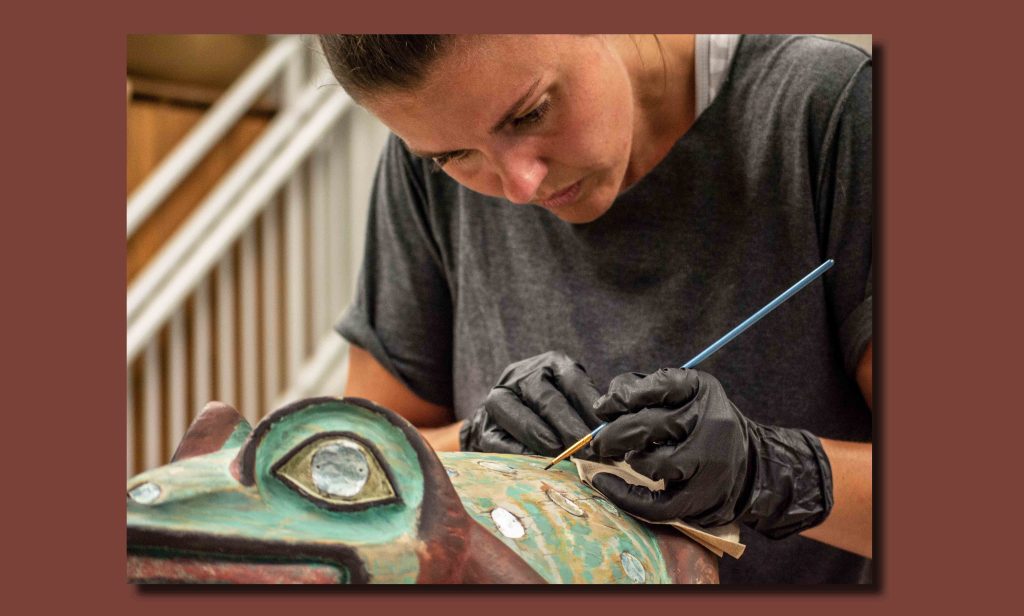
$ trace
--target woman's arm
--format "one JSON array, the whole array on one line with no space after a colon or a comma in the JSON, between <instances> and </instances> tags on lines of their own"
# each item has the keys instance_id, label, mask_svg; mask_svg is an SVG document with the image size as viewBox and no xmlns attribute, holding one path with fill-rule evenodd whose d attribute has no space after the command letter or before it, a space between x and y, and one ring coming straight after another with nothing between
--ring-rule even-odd
<instances>
[{"instance_id":1,"label":"woman's arm","mask_svg":"<svg viewBox=\"0 0 1024 616\"><path fill-rule=\"evenodd\" d=\"M349 345L349 376L344 392L345 396L366 398L399 414L416 426L427 442L437 451L459 451L459 432L462 422L454 422L454 414L451 409L426 401L418 396L380 364L369 352L355 345Z\"/></svg>"},{"instance_id":2,"label":"woman's arm","mask_svg":"<svg viewBox=\"0 0 1024 616\"><path fill-rule=\"evenodd\" d=\"M804 531L802 535L866 557L872 557L872 444L834 441L826 439L819 439L828 458L832 471L834 504L830 515L819 525Z\"/></svg>"},{"instance_id":3,"label":"woman's arm","mask_svg":"<svg viewBox=\"0 0 1024 616\"><path fill-rule=\"evenodd\" d=\"M805 536L870 558L872 554L872 443L843 442L820 439L832 469L834 506L829 516L822 524L801 533ZM869 407L872 408L872 346L870 342L858 365L857 379Z\"/></svg>"}]
</instances>

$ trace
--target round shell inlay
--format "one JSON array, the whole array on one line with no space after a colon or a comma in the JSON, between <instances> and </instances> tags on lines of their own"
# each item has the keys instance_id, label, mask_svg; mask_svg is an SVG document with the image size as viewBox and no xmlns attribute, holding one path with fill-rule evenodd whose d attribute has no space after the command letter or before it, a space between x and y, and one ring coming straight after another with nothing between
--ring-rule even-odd
<instances>
[{"instance_id":1,"label":"round shell inlay","mask_svg":"<svg viewBox=\"0 0 1024 616\"><path fill-rule=\"evenodd\" d=\"M334 442L319 449L312 457L311 473L314 484L323 493L338 497L353 497L361 491L367 482L369 475L369 465L364 453L353 444L345 442Z\"/></svg>"}]
</instances>

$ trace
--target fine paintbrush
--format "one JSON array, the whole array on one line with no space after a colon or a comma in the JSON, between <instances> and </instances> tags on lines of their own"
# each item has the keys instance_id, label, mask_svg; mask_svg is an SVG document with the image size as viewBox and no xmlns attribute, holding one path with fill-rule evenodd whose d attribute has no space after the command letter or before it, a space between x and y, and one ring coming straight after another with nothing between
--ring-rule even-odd
<instances>
[{"instance_id":1,"label":"fine paintbrush","mask_svg":"<svg viewBox=\"0 0 1024 616\"><path fill-rule=\"evenodd\" d=\"M719 349L817 278L834 265L833 259L828 259L792 286L737 326L683 365L684 369L692 368L707 358ZM586 445L608 424L603 422L591 432L580 439L551 461L544 469L545 470L565 459Z\"/></svg>"}]
</instances>

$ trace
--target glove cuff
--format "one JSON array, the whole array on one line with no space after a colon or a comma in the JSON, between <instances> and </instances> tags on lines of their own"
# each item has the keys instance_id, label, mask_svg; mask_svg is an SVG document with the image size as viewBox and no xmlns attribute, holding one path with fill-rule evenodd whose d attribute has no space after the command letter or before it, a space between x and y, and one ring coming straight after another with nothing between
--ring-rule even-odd
<instances>
[{"instance_id":1,"label":"glove cuff","mask_svg":"<svg viewBox=\"0 0 1024 616\"><path fill-rule=\"evenodd\" d=\"M459 441L460 451L470 451L469 444L471 441L471 434L475 418L475 416L464 421L459 431Z\"/></svg>"},{"instance_id":2,"label":"glove cuff","mask_svg":"<svg viewBox=\"0 0 1024 616\"><path fill-rule=\"evenodd\" d=\"M827 518L834 504L831 466L818 437L804 430L758 426L757 468L750 498L750 507L741 520L762 534L774 539L784 538L820 524Z\"/></svg>"}]
</instances>

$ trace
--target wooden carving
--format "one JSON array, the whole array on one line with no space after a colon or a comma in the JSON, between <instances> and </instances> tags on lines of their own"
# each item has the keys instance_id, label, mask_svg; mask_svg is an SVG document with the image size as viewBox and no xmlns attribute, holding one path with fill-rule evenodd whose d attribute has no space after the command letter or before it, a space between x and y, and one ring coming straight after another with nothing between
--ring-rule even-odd
<instances>
[{"instance_id":1,"label":"wooden carving","mask_svg":"<svg viewBox=\"0 0 1024 616\"><path fill-rule=\"evenodd\" d=\"M435 453L408 422L390 411L360 399L315 398L298 402L269 415L252 430L233 408L212 402L190 427L171 463L133 477L127 483L128 577L132 582L332 583L717 583L717 557L674 530L646 525L625 514L579 480L574 465L565 461L544 472L545 458L473 453Z\"/></svg>"}]
</instances>

